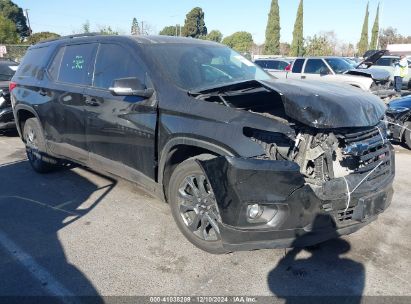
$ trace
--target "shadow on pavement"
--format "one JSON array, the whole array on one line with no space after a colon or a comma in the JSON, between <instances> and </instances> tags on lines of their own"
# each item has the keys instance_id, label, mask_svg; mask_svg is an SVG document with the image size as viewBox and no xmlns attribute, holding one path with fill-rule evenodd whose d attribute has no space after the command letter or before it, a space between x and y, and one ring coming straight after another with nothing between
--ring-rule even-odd
<instances>
[{"instance_id":1,"label":"shadow on pavement","mask_svg":"<svg viewBox=\"0 0 411 304\"><path fill-rule=\"evenodd\" d=\"M350 244L341 238L337 238L318 245L304 248L295 248L288 250L285 256L281 259L276 267L268 274L268 284L271 291L277 298L284 299L286 304L301 303L307 304L312 303L361 303L362 296L365 282L365 270L362 264L347 258L342 257L342 255L349 252L351 248ZM330 216L320 215L314 220L313 227L313 232L324 227L324 222L330 221L335 228L335 222ZM311 235L308 234L296 240L300 242ZM339 237L338 236L334 227L335 237ZM300 253L304 257L297 257Z\"/></svg>"},{"instance_id":2,"label":"shadow on pavement","mask_svg":"<svg viewBox=\"0 0 411 304\"><path fill-rule=\"evenodd\" d=\"M98 296L98 292L84 274L67 260L63 247L59 240L58 233L61 229L69 225L88 213L115 187L116 182L106 177L102 177L105 186L100 187L73 171L65 170L46 175L39 175L32 170L28 162L23 161L0 165L0 296L53 296L57 295ZM90 197L94 192L96 198L90 201ZM87 206L79 207L87 200ZM92 302L100 302L97 296ZM88 251L86 247L80 250Z\"/></svg>"}]
</instances>

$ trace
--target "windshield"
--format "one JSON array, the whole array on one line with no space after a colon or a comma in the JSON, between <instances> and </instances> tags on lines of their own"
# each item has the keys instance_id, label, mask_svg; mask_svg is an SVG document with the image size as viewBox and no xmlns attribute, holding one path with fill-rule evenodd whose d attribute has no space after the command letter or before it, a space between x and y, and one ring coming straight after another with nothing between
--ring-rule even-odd
<instances>
[{"instance_id":1,"label":"windshield","mask_svg":"<svg viewBox=\"0 0 411 304\"><path fill-rule=\"evenodd\" d=\"M325 58L326 62L329 64L336 74L342 74L347 71L353 69L353 66L348 63L348 62L341 58Z\"/></svg>"},{"instance_id":2,"label":"windshield","mask_svg":"<svg viewBox=\"0 0 411 304\"><path fill-rule=\"evenodd\" d=\"M11 79L14 75L17 69L18 65L14 63L10 62L11 63L0 63L0 81L10 81Z\"/></svg>"},{"instance_id":3,"label":"windshield","mask_svg":"<svg viewBox=\"0 0 411 304\"><path fill-rule=\"evenodd\" d=\"M148 45L149 54L155 61L158 67L159 72L182 88L189 91L199 91L211 87L222 86L232 83L250 80L268 80L272 78L259 67L247 59L230 49L225 47L208 45L179 44Z\"/></svg>"}]
</instances>

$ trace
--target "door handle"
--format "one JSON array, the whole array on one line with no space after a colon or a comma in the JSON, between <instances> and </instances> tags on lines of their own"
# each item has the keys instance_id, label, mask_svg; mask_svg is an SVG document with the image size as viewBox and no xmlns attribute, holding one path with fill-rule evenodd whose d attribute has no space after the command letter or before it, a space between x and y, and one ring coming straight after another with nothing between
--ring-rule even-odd
<instances>
[{"instance_id":1,"label":"door handle","mask_svg":"<svg viewBox=\"0 0 411 304\"><path fill-rule=\"evenodd\" d=\"M90 96L86 96L85 98L85 102L87 105L94 106L99 106L100 104L96 98Z\"/></svg>"},{"instance_id":2,"label":"door handle","mask_svg":"<svg viewBox=\"0 0 411 304\"><path fill-rule=\"evenodd\" d=\"M301 79L306 79L306 76L301 76Z\"/></svg>"}]
</instances>

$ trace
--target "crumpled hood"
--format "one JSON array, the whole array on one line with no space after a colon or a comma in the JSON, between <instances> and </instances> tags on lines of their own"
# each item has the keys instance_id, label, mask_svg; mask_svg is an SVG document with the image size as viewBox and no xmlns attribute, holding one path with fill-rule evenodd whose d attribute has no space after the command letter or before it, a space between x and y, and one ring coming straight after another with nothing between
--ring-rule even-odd
<instances>
[{"instance_id":1,"label":"crumpled hood","mask_svg":"<svg viewBox=\"0 0 411 304\"><path fill-rule=\"evenodd\" d=\"M353 69L346 72L345 73L345 74L361 76L370 77L375 80L378 81L388 81L390 78L390 73L387 71L382 69L374 68L369 68L367 69Z\"/></svg>"},{"instance_id":2,"label":"crumpled hood","mask_svg":"<svg viewBox=\"0 0 411 304\"><path fill-rule=\"evenodd\" d=\"M340 85L303 80L282 80L262 81L261 83L282 95L285 111L289 117L305 125L320 129L335 128L362 127L373 126L377 125L384 115L386 108L385 104L377 97L371 94L349 85Z\"/></svg>"}]
</instances>

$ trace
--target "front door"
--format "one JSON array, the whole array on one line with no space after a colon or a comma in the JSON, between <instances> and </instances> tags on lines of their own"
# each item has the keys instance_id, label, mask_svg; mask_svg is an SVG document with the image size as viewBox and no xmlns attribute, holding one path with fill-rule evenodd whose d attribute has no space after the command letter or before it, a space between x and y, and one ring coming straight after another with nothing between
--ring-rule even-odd
<instances>
[{"instance_id":1,"label":"front door","mask_svg":"<svg viewBox=\"0 0 411 304\"><path fill-rule=\"evenodd\" d=\"M95 66L93 85L85 90L87 121L86 125L87 143L90 154L90 162L97 167L102 167L108 171L122 176L140 172L151 178L155 178L155 154L157 115L157 105L154 97L147 99L135 96L113 96L108 89L113 85L113 80L122 78L135 77L145 84L146 72L133 50L120 44L102 43L98 49Z\"/></svg>"}]
</instances>

